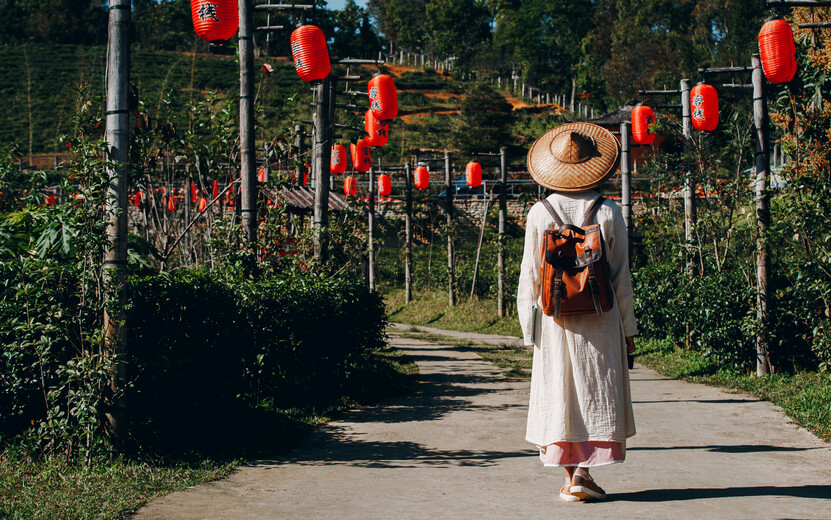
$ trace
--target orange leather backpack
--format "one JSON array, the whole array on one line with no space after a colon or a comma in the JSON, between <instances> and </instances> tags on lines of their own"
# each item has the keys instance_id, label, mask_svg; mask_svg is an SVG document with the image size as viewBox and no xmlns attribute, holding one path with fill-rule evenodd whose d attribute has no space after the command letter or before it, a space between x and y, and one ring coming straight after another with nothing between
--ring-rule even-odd
<instances>
[{"instance_id":1,"label":"orange leather backpack","mask_svg":"<svg viewBox=\"0 0 831 520\"><path fill-rule=\"evenodd\" d=\"M613 305L612 290L610 282L609 266L606 258L605 247L599 224L592 224L599 208L605 200L602 196L593 202L585 214L581 227L565 224L548 201L543 198L542 203L553 217L558 228L544 231L541 258L542 282L542 306L544 314L556 317L587 314L601 314L610 310Z\"/></svg>"}]
</instances>

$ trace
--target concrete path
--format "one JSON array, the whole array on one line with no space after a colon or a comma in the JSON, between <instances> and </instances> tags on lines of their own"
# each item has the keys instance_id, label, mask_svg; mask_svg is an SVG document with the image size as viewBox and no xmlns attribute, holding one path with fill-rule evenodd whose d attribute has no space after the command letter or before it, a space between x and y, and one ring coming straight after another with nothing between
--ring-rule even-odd
<instances>
[{"instance_id":1,"label":"concrete path","mask_svg":"<svg viewBox=\"0 0 831 520\"><path fill-rule=\"evenodd\" d=\"M392 330L391 343L413 355L422 372L413 394L376 407L357 410L317 431L285 458L261 461L235 470L228 478L160 498L136 513L136 519L201 519L362 518L472 519L563 518L579 515L587 519L831 519L831 447L795 425L773 405L742 395L668 379L638 365L631 373L638 435L629 440L626 463L596 469L592 474L610 495L606 503L562 503L556 496L563 479L558 468L542 468L535 449L523 440L529 383L506 381L494 366L473 354L445 345L400 337Z\"/></svg>"}]
</instances>

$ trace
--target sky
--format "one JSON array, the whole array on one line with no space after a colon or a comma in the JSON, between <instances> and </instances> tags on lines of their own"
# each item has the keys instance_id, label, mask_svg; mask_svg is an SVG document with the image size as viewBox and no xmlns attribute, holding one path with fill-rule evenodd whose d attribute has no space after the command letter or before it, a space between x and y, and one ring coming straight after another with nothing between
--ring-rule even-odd
<instances>
[{"instance_id":1,"label":"sky","mask_svg":"<svg viewBox=\"0 0 831 520\"><path fill-rule=\"evenodd\" d=\"M348 0L327 0L327 7L331 10L341 10L345 5ZM365 8L368 0L355 0L356 4L360 6Z\"/></svg>"}]
</instances>

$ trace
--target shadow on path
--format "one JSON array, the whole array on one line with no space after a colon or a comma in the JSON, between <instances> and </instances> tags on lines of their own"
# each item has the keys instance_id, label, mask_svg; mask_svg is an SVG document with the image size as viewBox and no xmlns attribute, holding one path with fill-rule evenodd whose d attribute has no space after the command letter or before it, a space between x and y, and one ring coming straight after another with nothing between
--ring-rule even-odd
<instances>
[{"instance_id":1,"label":"shadow on path","mask_svg":"<svg viewBox=\"0 0 831 520\"><path fill-rule=\"evenodd\" d=\"M776 496L815 499L831 499L831 485L804 485L802 486L759 486L716 488L672 489L656 489L625 493L609 494L607 498L611 501L632 502L659 502L725 498Z\"/></svg>"}]
</instances>

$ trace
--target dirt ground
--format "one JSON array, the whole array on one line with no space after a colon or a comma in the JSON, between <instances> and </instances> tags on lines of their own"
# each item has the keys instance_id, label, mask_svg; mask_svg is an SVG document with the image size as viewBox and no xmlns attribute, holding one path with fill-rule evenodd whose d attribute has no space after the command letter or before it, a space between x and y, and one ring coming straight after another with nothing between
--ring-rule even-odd
<instances>
[{"instance_id":1,"label":"dirt ground","mask_svg":"<svg viewBox=\"0 0 831 520\"><path fill-rule=\"evenodd\" d=\"M638 434L628 441L626 462L593 470L592 474L609 495L607 503L565 503L556 495L563 478L561 469L542 467L535 448L524 441L529 383L506 380L493 365L448 343L431 343L401 336L404 327L391 328L391 343L413 355L422 371L413 393L378 406L355 410L313 433L303 444L283 458L259 461L235 470L228 478L160 498L138 511L135 519L411 518L435 519L452 518L562 518L574 515L594 519L831 519L831 447L795 425L774 405L740 394L672 380L639 366L630 373ZM452 333L459 337L480 341L507 342L516 338Z\"/></svg>"}]
</instances>

